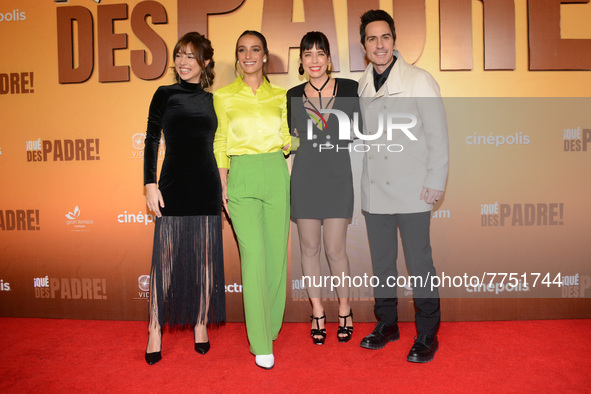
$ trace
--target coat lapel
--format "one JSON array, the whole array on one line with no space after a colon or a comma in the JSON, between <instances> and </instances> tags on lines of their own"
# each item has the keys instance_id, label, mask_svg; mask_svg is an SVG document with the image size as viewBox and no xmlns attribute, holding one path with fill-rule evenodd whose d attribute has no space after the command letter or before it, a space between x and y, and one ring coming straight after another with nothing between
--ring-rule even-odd
<instances>
[{"instance_id":1,"label":"coat lapel","mask_svg":"<svg viewBox=\"0 0 591 394\"><path fill-rule=\"evenodd\" d=\"M359 81L359 86L358 93L360 97L369 97L378 98L395 95L403 92L403 86L401 76L401 71L406 65L403 58L397 50L395 50L394 55L397 59L391 71L385 84L376 92L375 89L373 75L373 66L370 62Z\"/></svg>"},{"instance_id":2,"label":"coat lapel","mask_svg":"<svg viewBox=\"0 0 591 394\"><path fill-rule=\"evenodd\" d=\"M390 73L386 82L381 90L387 87L386 95L390 96L402 93L403 91L403 86L401 76L401 69L405 67L406 65L405 61L397 50L395 50L394 55L397 59Z\"/></svg>"},{"instance_id":3,"label":"coat lapel","mask_svg":"<svg viewBox=\"0 0 591 394\"><path fill-rule=\"evenodd\" d=\"M359 97L372 97L376 95L375 88L373 82L373 67L371 63L366 67L364 72L359 81L358 93Z\"/></svg>"}]
</instances>

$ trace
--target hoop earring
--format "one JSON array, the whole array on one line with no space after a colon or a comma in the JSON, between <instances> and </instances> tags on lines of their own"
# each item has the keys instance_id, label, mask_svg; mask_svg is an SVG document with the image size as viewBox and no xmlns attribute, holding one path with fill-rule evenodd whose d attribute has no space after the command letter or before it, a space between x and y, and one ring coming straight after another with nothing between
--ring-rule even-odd
<instances>
[{"instance_id":1,"label":"hoop earring","mask_svg":"<svg viewBox=\"0 0 591 394\"><path fill-rule=\"evenodd\" d=\"M302 63L300 63L298 70L299 75L304 75L304 71Z\"/></svg>"},{"instance_id":2,"label":"hoop earring","mask_svg":"<svg viewBox=\"0 0 591 394\"><path fill-rule=\"evenodd\" d=\"M327 68L327 75L330 76L332 72L332 64L330 61Z\"/></svg>"}]
</instances>

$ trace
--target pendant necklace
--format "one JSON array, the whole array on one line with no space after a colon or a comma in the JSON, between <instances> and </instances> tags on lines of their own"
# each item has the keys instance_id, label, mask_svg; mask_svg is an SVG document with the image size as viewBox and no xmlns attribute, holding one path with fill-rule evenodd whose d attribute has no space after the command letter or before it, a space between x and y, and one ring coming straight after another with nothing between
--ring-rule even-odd
<instances>
[{"instance_id":1,"label":"pendant necklace","mask_svg":"<svg viewBox=\"0 0 591 394\"><path fill-rule=\"evenodd\" d=\"M316 88L309 80L308 82L312 88L318 92L319 96L319 105L320 109L323 109L321 92L330 80L330 76L325 82L320 89ZM328 108L335 97L337 88L337 82L335 79L335 83L331 99L327 102L326 108ZM304 88L304 103L309 103L315 109L319 112L318 108L311 102L306 94Z\"/></svg>"},{"instance_id":2,"label":"pendant necklace","mask_svg":"<svg viewBox=\"0 0 591 394\"><path fill-rule=\"evenodd\" d=\"M319 89L314 86L311 81L308 81L308 82L312 88L318 92L319 96L320 108L322 108L322 99L321 92L330 80L330 77L328 77L326 81L324 83Z\"/></svg>"}]
</instances>

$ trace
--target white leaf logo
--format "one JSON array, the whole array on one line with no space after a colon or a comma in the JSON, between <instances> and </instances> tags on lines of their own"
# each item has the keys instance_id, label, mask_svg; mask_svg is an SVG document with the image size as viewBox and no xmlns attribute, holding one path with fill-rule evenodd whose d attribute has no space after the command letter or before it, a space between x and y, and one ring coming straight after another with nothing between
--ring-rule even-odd
<instances>
[{"instance_id":1,"label":"white leaf logo","mask_svg":"<svg viewBox=\"0 0 591 394\"><path fill-rule=\"evenodd\" d=\"M68 219L73 220L78 217L79 217L80 213L79 207L77 206L76 205L74 212L67 212L69 213L65 215Z\"/></svg>"}]
</instances>

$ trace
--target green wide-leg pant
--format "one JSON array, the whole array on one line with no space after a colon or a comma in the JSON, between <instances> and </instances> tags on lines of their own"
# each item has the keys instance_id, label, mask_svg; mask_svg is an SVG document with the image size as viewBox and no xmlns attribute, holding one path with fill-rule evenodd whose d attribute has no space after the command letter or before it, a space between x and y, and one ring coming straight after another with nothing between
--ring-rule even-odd
<instances>
[{"instance_id":1,"label":"green wide-leg pant","mask_svg":"<svg viewBox=\"0 0 591 394\"><path fill-rule=\"evenodd\" d=\"M283 152L278 152L237 156L232 157L228 183L228 207L232 224L238 240L241 262L244 306L247 332L251 352L256 355L273 354L272 341L276 339L282 324L286 298L286 269L290 208L290 180Z\"/></svg>"}]
</instances>

